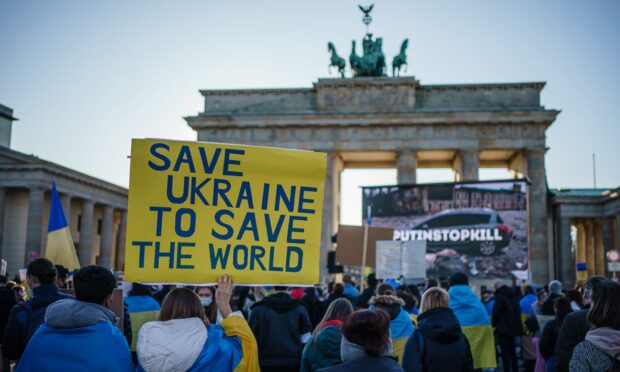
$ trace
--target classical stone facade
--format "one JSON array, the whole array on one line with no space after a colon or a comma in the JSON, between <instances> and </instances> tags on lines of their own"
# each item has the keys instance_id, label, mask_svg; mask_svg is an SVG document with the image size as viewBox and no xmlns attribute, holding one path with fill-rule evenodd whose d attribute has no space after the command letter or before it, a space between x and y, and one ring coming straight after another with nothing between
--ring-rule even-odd
<instances>
[{"instance_id":1,"label":"classical stone facade","mask_svg":"<svg viewBox=\"0 0 620 372\"><path fill-rule=\"evenodd\" d=\"M52 181L56 182L61 201L78 254L81 265L98 264L114 269L122 269L124 265L124 255L127 200L128 190L124 188L45 160L10 149L10 129L8 138L2 138L2 144L8 146L0 146L0 256L8 262L8 271L12 276L34 258L44 256L50 204L50 193Z\"/></svg>"},{"instance_id":2,"label":"classical stone facade","mask_svg":"<svg viewBox=\"0 0 620 372\"><path fill-rule=\"evenodd\" d=\"M324 274L328 250L332 249L331 237L335 232L339 219L340 172L346 167L396 167L399 183L416 183L416 168L448 167L454 170L455 180L477 180L479 167L504 167L512 170L516 177L529 177L529 249L530 268L535 282L546 282L553 274L553 246L547 224L547 190L545 174L545 133L560 111L546 109L540 102L540 93L544 86L542 82L493 84L423 85L413 77L393 78L319 79L311 89L290 89L202 90L205 101L204 111L196 116L186 117L187 122L197 133L198 140L321 151L328 153L321 267Z\"/></svg>"}]
</instances>

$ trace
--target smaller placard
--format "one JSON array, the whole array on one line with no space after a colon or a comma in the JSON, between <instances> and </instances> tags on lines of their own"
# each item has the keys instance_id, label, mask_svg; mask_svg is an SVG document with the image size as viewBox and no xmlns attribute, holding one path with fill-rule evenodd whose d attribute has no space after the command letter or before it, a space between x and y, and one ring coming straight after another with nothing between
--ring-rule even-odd
<instances>
[{"instance_id":1,"label":"smaller placard","mask_svg":"<svg viewBox=\"0 0 620 372\"><path fill-rule=\"evenodd\" d=\"M426 276L426 262L425 258L426 250L426 241L417 240L411 241L376 241L376 274L378 279L391 279L404 278L408 279L423 278Z\"/></svg>"}]
</instances>

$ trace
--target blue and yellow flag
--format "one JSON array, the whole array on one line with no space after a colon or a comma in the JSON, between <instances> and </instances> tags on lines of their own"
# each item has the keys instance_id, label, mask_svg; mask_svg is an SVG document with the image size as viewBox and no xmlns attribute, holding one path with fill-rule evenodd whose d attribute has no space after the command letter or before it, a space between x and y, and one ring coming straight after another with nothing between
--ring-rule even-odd
<instances>
[{"instance_id":1,"label":"blue and yellow flag","mask_svg":"<svg viewBox=\"0 0 620 372\"><path fill-rule=\"evenodd\" d=\"M50 207L50 214L48 228L47 244L45 257L55 264L61 265L72 271L79 269L79 263L70 232L56 187L55 182L53 182Z\"/></svg>"}]
</instances>

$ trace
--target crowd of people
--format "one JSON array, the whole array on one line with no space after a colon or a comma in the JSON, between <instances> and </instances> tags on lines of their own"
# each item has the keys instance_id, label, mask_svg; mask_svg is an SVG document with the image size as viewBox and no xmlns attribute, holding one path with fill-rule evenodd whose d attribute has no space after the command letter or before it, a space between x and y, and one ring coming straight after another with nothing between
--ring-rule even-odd
<instances>
[{"instance_id":1,"label":"crowd of people","mask_svg":"<svg viewBox=\"0 0 620 372\"><path fill-rule=\"evenodd\" d=\"M366 279L366 288L361 290L349 274L327 288L251 287L234 287L232 277L223 274L214 287L196 287L169 285L157 287L133 283L120 304L113 291L120 285L113 272L100 266L85 266L69 276L67 270L41 258L28 264L26 282L12 282L0 275L0 328L2 339L2 370L37 371L300 371L470 371L500 368L504 371L607 371L620 366L620 284L601 277L591 277L581 287L565 290L557 280L540 287L497 280L493 290L483 289L479 298L464 273L455 273L447 280L405 285L394 280L379 282L372 273Z\"/></svg>"}]
</instances>

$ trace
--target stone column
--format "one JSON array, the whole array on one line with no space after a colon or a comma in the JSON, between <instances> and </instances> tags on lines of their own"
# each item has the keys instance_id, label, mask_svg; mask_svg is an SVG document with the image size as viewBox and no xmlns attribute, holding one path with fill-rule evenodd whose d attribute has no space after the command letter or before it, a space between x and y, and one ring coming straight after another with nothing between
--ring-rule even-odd
<instances>
[{"instance_id":1,"label":"stone column","mask_svg":"<svg viewBox=\"0 0 620 372\"><path fill-rule=\"evenodd\" d=\"M109 205L104 205L103 210L101 231L100 250L100 265L104 267L112 269L111 262L113 250L112 251L113 235L113 226L114 218L113 207Z\"/></svg>"},{"instance_id":2,"label":"stone column","mask_svg":"<svg viewBox=\"0 0 620 372\"><path fill-rule=\"evenodd\" d=\"M560 256L558 262L559 266L558 270L559 276L558 280L565 284L569 288L573 286L576 278L575 267L575 258L571 251L572 244L571 233L571 219L569 218L563 217L559 219L558 234L557 242L558 246L557 250Z\"/></svg>"},{"instance_id":3,"label":"stone column","mask_svg":"<svg viewBox=\"0 0 620 372\"><path fill-rule=\"evenodd\" d=\"M581 220L577 225L577 240L576 255L576 259L575 263L580 262L586 262L586 232L584 223Z\"/></svg>"},{"instance_id":4,"label":"stone column","mask_svg":"<svg viewBox=\"0 0 620 372\"><path fill-rule=\"evenodd\" d=\"M5 257L7 256L3 250L4 225L5 205L6 193L6 189L1 187L0 188L0 256Z\"/></svg>"},{"instance_id":5,"label":"stone column","mask_svg":"<svg viewBox=\"0 0 620 372\"><path fill-rule=\"evenodd\" d=\"M79 258L81 266L84 266L92 264L93 234L94 210L94 201L85 199L82 205L81 225L79 247Z\"/></svg>"},{"instance_id":6,"label":"stone column","mask_svg":"<svg viewBox=\"0 0 620 372\"><path fill-rule=\"evenodd\" d=\"M322 234L320 254L320 278L323 279L328 275L327 270L327 252L332 249L332 237L334 233L334 223L333 219L334 215L335 195L334 189L335 185L334 179L337 172L336 167L337 155L330 151L327 155L327 163L325 183L325 188L323 205L322 226Z\"/></svg>"},{"instance_id":7,"label":"stone column","mask_svg":"<svg viewBox=\"0 0 620 372\"><path fill-rule=\"evenodd\" d=\"M456 181L477 181L479 178L479 154L477 150L461 150L458 155L456 160L456 164L454 164L454 170L456 174Z\"/></svg>"},{"instance_id":8,"label":"stone column","mask_svg":"<svg viewBox=\"0 0 620 372\"><path fill-rule=\"evenodd\" d=\"M417 168L417 157L415 151L408 150L398 151L396 160L397 164L397 184L415 184L417 180L416 170Z\"/></svg>"},{"instance_id":9,"label":"stone column","mask_svg":"<svg viewBox=\"0 0 620 372\"><path fill-rule=\"evenodd\" d=\"M615 232L614 230L615 236L615 248L619 250L620 250L620 213L619 211L616 215L615 222Z\"/></svg>"},{"instance_id":10,"label":"stone column","mask_svg":"<svg viewBox=\"0 0 620 372\"><path fill-rule=\"evenodd\" d=\"M71 196L67 194L62 194L60 197L62 208L69 227L71 227Z\"/></svg>"},{"instance_id":11,"label":"stone column","mask_svg":"<svg viewBox=\"0 0 620 372\"><path fill-rule=\"evenodd\" d=\"M531 182L528 191L528 211L529 233L528 245L530 269L534 283L548 283L550 278L548 260L552 259L549 255L548 245L547 241L548 237L547 220L547 190L545 170L545 148L527 150L527 164L528 176Z\"/></svg>"},{"instance_id":12,"label":"stone column","mask_svg":"<svg viewBox=\"0 0 620 372\"><path fill-rule=\"evenodd\" d=\"M594 265L594 275L598 275L605 276L606 255L603 238L603 221L600 219L596 219L594 222L594 256L595 260Z\"/></svg>"},{"instance_id":13,"label":"stone column","mask_svg":"<svg viewBox=\"0 0 620 372\"><path fill-rule=\"evenodd\" d=\"M127 210L120 210L121 215L120 220L119 231L117 240L116 269L125 271L124 270L125 259L126 243L127 219Z\"/></svg>"},{"instance_id":14,"label":"stone column","mask_svg":"<svg viewBox=\"0 0 620 372\"><path fill-rule=\"evenodd\" d=\"M588 276L594 275L595 269L595 252L594 225L592 220L588 220L585 224L586 238L586 256L587 270Z\"/></svg>"},{"instance_id":15,"label":"stone column","mask_svg":"<svg viewBox=\"0 0 620 372\"><path fill-rule=\"evenodd\" d=\"M44 213L44 203L45 189L42 187L30 187L30 193L28 211L28 220L26 234L26 242L25 263L29 262L29 256L30 252L34 252L41 256L42 250L42 236L43 226L42 228Z\"/></svg>"}]
</instances>

